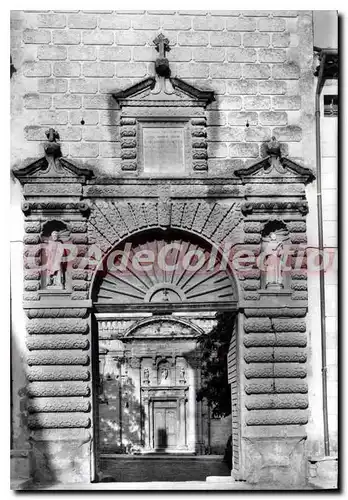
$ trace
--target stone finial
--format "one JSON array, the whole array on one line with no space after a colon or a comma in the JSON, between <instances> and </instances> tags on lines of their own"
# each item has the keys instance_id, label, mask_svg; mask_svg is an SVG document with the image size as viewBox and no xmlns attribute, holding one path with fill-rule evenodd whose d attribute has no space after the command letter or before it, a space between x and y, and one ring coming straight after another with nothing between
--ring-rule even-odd
<instances>
[{"instance_id":1,"label":"stone finial","mask_svg":"<svg viewBox=\"0 0 348 500\"><path fill-rule=\"evenodd\" d=\"M159 53L159 57L155 60L155 67L156 73L160 76L165 77L169 77L170 73L169 62L166 56L166 52L170 52L169 39L165 37L161 32L153 41L156 47L156 49Z\"/></svg>"},{"instance_id":2,"label":"stone finial","mask_svg":"<svg viewBox=\"0 0 348 500\"><path fill-rule=\"evenodd\" d=\"M48 140L49 141L45 143L44 148L46 155L49 156L57 157L61 156L60 145L55 141L59 140L59 135L57 131L52 128L49 128L45 133Z\"/></svg>"},{"instance_id":3,"label":"stone finial","mask_svg":"<svg viewBox=\"0 0 348 500\"><path fill-rule=\"evenodd\" d=\"M271 140L267 143L266 148L267 154L271 156L276 156L278 159L281 155L280 144L277 140L275 136L273 136Z\"/></svg>"}]
</instances>

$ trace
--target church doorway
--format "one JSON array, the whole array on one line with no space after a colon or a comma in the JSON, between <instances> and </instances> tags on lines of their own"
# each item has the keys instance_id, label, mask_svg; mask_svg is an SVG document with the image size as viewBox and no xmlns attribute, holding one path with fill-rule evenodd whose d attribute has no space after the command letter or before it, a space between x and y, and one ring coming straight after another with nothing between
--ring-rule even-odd
<instances>
[{"instance_id":1,"label":"church doorway","mask_svg":"<svg viewBox=\"0 0 348 500\"><path fill-rule=\"evenodd\" d=\"M197 458L215 454L219 463L232 428L231 419L213 419L207 402L196 400L202 383L201 356L199 338L210 333L216 322L216 313L221 310L237 311L237 295L234 280L217 252L216 262L212 262L212 250L207 243L198 238L173 231L169 234L153 232L131 238L118 247L114 256L108 256L109 266L104 267L94 286L95 331L94 340L96 356L95 413L96 464L98 477L102 478L109 474L117 480L119 472L130 459L142 460L142 468L150 457L163 456L173 459L178 456ZM148 264L142 269L138 266L141 254ZM110 262L117 266L110 270Z\"/></svg>"},{"instance_id":2,"label":"church doorway","mask_svg":"<svg viewBox=\"0 0 348 500\"><path fill-rule=\"evenodd\" d=\"M180 422L180 413L178 401L169 399L167 400L152 400L152 406L153 418L152 425L153 443L154 449L158 451L175 450L178 445L178 436L180 431L180 427L184 427L186 422Z\"/></svg>"}]
</instances>

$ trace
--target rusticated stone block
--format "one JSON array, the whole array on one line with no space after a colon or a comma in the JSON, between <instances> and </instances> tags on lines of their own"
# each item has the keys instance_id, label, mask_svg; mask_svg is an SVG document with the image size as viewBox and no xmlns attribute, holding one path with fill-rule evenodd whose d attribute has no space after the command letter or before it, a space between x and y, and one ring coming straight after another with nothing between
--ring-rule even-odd
<instances>
[{"instance_id":1,"label":"rusticated stone block","mask_svg":"<svg viewBox=\"0 0 348 500\"><path fill-rule=\"evenodd\" d=\"M91 31L87 31L83 32L83 44L88 45L112 45L114 42L114 34L112 31L108 32L100 30L93 30Z\"/></svg>"},{"instance_id":2,"label":"rusticated stone block","mask_svg":"<svg viewBox=\"0 0 348 500\"><path fill-rule=\"evenodd\" d=\"M307 338L306 333L294 332L288 332L284 333L265 333L261 335L258 333L245 335L244 342L245 347L276 347L274 346L283 347L306 347L307 343Z\"/></svg>"},{"instance_id":3,"label":"rusticated stone block","mask_svg":"<svg viewBox=\"0 0 348 500\"><path fill-rule=\"evenodd\" d=\"M293 393L300 393L304 394L308 392L308 387L307 382L301 379L292 379L288 378L284 379L271 379L261 379L257 380L249 381L245 384L245 390L246 394L267 394L278 393L282 394Z\"/></svg>"},{"instance_id":4,"label":"rusticated stone block","mask_svg":"<svg viewBox=\"0 0 348 500\"><path fill-rule=\"evenodd\" d=\"M248 426L255 425L303 425L308 423L308 414L306 410L290 410L259 410L251 411L246 417L246 422Z\"/></svg>"},{"instance_id":5,"label":"rusticated stone block","mask_svg":"<svg viewBox=\"0 0 348 500\"><path fill-rule=\"evenodd\" d=\"M302 300L300 301L306 300L308 299L308 295L307 291L294 291L291 296L292 300Z\"/></svg>"},{"instance_id":6,"label":"rusticated stone block","mask_svg":"<svg viewBox=\"0 0 348 500\"><path fill-rule=\"evenodd\" d=\"M32 382L28 385L27 390L29 397L48 397L71 396L90 396L90 388L88 383L82 382L74 382L64 382L64 384L61 382Z\"/></svg>"},{"instance_id":7,"label":"rusticated stone block","mask_svg":"<svg viewBox=\"0 0 348 500\"><path fill-rule=\"evenodd\" d=\"M178 34L178 41L179 45L184 46L207 46L209 42L209 34L204 32L200 33L194 32L183 32Z\"/></svg>"},{"instance_id":8,"label":"rusticated stone block","mask_svg":"<svg viewBox=\"0 0 348 500\"><path fill-rule=\"evenodd\" d=\"M260 282L258 279L252 280L254 279L247 279L242 282L242 286L244 290L251 291L260 289Z\"/></svg>"},{"instance_id":9,"label":"rusticated stone block","mask_svg":"<svg viewBox=\"0 0 348 500\"><path fill-rule=\"evenodd\" d=\"M29 354L27 358L27 362L29 366L36 365L87 365L89 362L89 355L83 352L71 351L73 352L65 351L54 351L36 351Z\"/></svg>"},{"instance_id":10,"label":"rusticated stone block","mask_svg":"<svg viewBox=\"0 0 348 500\"><path fill-rule=\"evenodd\" d=\"M263 332L267 333L272 332L272 328L270 319L268 318L255 318L251 319L247 318L244 323L244 330L246 333L251 332Z\"/></svg>"},{"instance_id":11,"label":"rusticated stone block","mask_svg":"<svg viewBox=\"0 0 348 500\"><path fill-rule=\"evenodd\" d=\"M306 361L307 357L305 351L301 349L289 348L250 348L245 351L244 360L248 363L257 363L272 362L270 363L279 362L300 362L302 363Z\"/></svg>"},{"instance_id":12,"label":"rusticated stone block","mask_svg":"<svg viewBox=\"0 0 348 500\"><path fill-rule=\"evenodd\" d=\"M294 233L290 235L291 243L294 244L306 244L307 242L307 237L306 233L302 233Z\"/></svg>"},{"instance_id":13,"label":"rusticated stone block","mask_svg":"<svg viewBox=\"0 0 348 500\"><path fill-rule=\"evenodd\" d=\"M299 66L295 63L293 62L289 62L291 63L279 64L274 64L272 70L272 75L274 79L279 79L283 80L292 79L298 79L300 76L300 70Z\"/></svg>"},{"instance_id":14,"label":"rusticated stone block","mask_svg":"<svg viewBox=\"0 0 348 500\"><path fill-rule=\"evenodd\" d=\"M67 335L32 335L27 337L26 344L29 350L39 350L52 349L56 350L63 349L87 349L89 346L89 340L85 337L79 335L69 334Z\"/></svg>"},{"instance_id":15,"label":"rusticated stone block","mask_svg":"<svg viewBox=\"0 0 348 500\"><path fill-rule=\"evenodd\" d=\"M33 319L40 318L84 318L87 314L87 308L39 308L37 309L26 309L26 313L29 319ZM88 329L88 323L87 326Z\"/></svg>"},{"instance_id":16,"label":"rusticated stone block","mask_svg":"<svg viewBox=\"0 0 348 500\"><path fill-rule=\"evenodd\" d=\"M193 164L193 169L196 171L204 171L208 170L208 162L205 160L201 160L199 161L194 161Z\"/></svg>"},{"instance_id":17,"label":"rusticated stone block","mask_svg":"<svg viewBox=\"0 0 348 500\"><path fill-rule=\"evenodd\" d=\"M66 398L45 398L29 399L27 408L30 413L51 412L55 413L58 412L89 412L91 408L91 405L89 401L85 399L75 398Z\"/></svg>"},{"instance_id":18,"label":"rusticated stone block","mask_svg":"<svg viewBox=\"0 0 348 500\"><path fill-rule=\"evenodd\" d=\"M294 395L292 394L260 395L254 396L249 396L246 398L245 405L248 410L269 409L304 409L308 408L308 398L306 395L298 394Z\"/></svg>"},{"instance_id":19,"label":"rusticated stone block","mask_svg":"<svg viewBox=\"0 0 348 500\"><path fill-rule=\"evenodd\" d=\"M271 72L269 64L261 63L263 64L245 64L243 68L243 77L253 79L269 79ZM270 101L269 97L260 97L258 96L253 98L253 102L258 102L258 105L248 105L249 109L269 109L270 105Z\"/></svg>"},{"instance_id":20,"label":"rusticated stone block","mask_svg":"<svg viewBox=\"0 0 348 500\"><path fill-rule=\"evenodd\" d=\"M283 364L277 364L273 367L275 368L274 374L275 378L297 378L297 377L301 379L305 378L307 374L307 370L305 365L296 363L289 363L287 362Z\"/></svg>"},{"instance_id":21,"label":"rusticated stone block","mask_svg":"<svg viewBox=\"0 0 348 500\"><path fill-rule=\"evenodd\" d=\"M298 280L307 280L307 270L305 269L294 269L293 271L292 269L290 274L293 279Z\"/></svg>"},{"instance_id":22,"label":"rusticated stone block","mask_svg":"<svg viewBox=\"0 0 348 500\"><path fill-rule=\"evenodd\" d=\"M89 293L88 291L84 292L80 291L73 291L71 295L71 299L74 300L87 300L88 298Z\"/></svg>"},{"instance_id":23,"label":"rusticated stone block","mask_svg":"<svg viewBox=\"0 0 348 500\"><path fill-rule=\"evenodd\" d=\"M38 291L40 288L40 283L38 282L30 281L26 281L24 285L24 290L30 292L34 291Z\"/></svg>"},{"instance_id":24,"label":"rusticated stone block","mask_svg":"<svg viewBox=\"0 0 348 500\"><path fill-rule=\"evenodd\" d=\"M227 47L239 47L241 44L241 36L239 33L233 32L223 32L219 33L211 33L210 40L211 45L212 47L216 46Z\"/></svg>"},{"instance_id":25,"label":"rusticated stone block","mask_svg":"<svg viewBox=\"0 0 348 500\"><path fill-rule=\"evenodd\" d=\"M307 232L306 231L306 222L298 221L289 221L287 224L287 226L290 232L295 233Z\"/></svg>"},{"instance_id":26,"label":"rusticated stone block","mask_svg":"<svg viewBox=\"0 0 348 500\"><path fill-rule=\"evenodd\" d=\"M292 290L301 291L307 291L307 281L303 280L292 280L291 287Z\"/></svg>"},{"instance_id":27,"label":"rusticated stone block","mask_svg":"<svg viewBox=\"0 0 348 500\"><path fill-rule=\"evenodd\" d=\"M290 318L276 318L272 320L272 322L273 330L277 332L289 332L294 331L305 332L306 330L306 324L305 320L296 319Z\"/></svg>"},{"instance_id":28,"label":"rusticated stone block","mask_svg":"<svg viewBox=\"0 0 348 500\"><path fill-rule=\"evenodd\" d=\"M273 102L273 109L276 110L299 110L301 106L301 97L297 95L293 96L276 96L272 98Z\"/></svg>"},{"instance_id":29,"label":"rusticated stone block","mask_svg":"<svg viewBox=\"0 0 348 500\"><path fill-rule=\"evenodd\" d=\"M74 280L73 283L72 287L73 291L85 291L89 289L89 283L85 281L79 280Z\"/></svg>"},{"instance_id":30,"label":"rusticated stone block","mask_svg":"<svg viewBox=\"0 0 348 500\"><path fill-rule=\"evenodd\" d=\"M266 394L276 392L274 391L273 380L271 379L261 379L251 382L247 381L245 385L245 390L246 394Z\"/></svg>"},{"instance_id":31,"label":"rusticated stone block","mask_svg":"<svg viewBox=\"0 0 348 500\"><path fill-rule=\"evenodd\" d=\"M136 128L134 127L122 127L121 131L120 133L121 137L135 137L136 135ZM134 147L133 145L132 147Z\"/></svg>"},{"instance_id":32,"label":"rusticated stone block","mask_svg":"<svg viewBox=\"0 0 348 500\"><path fill-rule=\"evenodd\" d=\"M263 125L287 125L288 119L287 113L283 112L266 111L260 113L260 123Z\"/></svg>"},{"instance_id":33,"label":"rusticated stone block","mask_svg":"<svg viewBox=\"0 0 348 500\"><path fill-rule=\"evenodd\" d=\"M90 375L90 371L88 369L79 367L65 367L67 366L51 367L42 366L38 367L30 367L28 370L27 377L29 381L41 381L78 380L85 381L89 380Z\"/></svg>"},{"instance_id":34,"label":"rusticated stone block","mask_svg":"<svg viewBox=\"0 0 348 500\"><path fill-rule=\"evenodd\" d=\"M83 269L73 269L71 273L71 276L73 280L85 280L89 279L90 273L91 272Z\"/></svg>"},{"instance_id":35,"label":"rusticated stone block","mask_svg":"<svg viewBox=\"0 0 348 500\"><path fill-rule=\"evenodd\" d=\"M50 77L51 75L51 64L46 62L28 62L23 65L23 72L26 77Z\"/></svg>"},{"instance_id":36,"label":"rusticated stone block","mask_svg":"<svg viewBox=\"0 0 348 500\"><path fill-rule=\"evenodd\" d=\"M243 43L245 47L268 47L270 42L270 37L268 34L262 33L245 33L243 36Z\"/></svg>"},{"instance_id":37,"label":"rusticated stone block","mask_svg":"<svg viewBox=\"0 0 348 500\"><path fill-rule=\"evenodd\" d=\"M193 151L192 155L193 159L202 160L206 160L208 157L207 150L197 149Z\"/></svg>"},{"instance_id":38,"label":"rusticated stone block","mask_svg":"<svg viewBox=\"0 0 348 500\"><path fill-rule=\"evenodd\" d=\"M239 279L255 279L259 280L261 272L260 269L255 268L253 269L238 270L238 275Z\"/></svg>"},{"instance_id":39,"label":"rusticated stone block","mask_svg":"<svg viewBox=\"0 0 348 500\"><path fill-rule=\"evenodd\" d=\"M273 129L273 133L277 139L281 142L298 142L302 140L302 128L298 126L292 125L287 125L289 126L281 127L277 127Z\"/></svg>"},{"instance_id":40,"label":"rusticated stone block","mask_svg":"<svg viewBox=\"0 0 348 500\"><path fill-rule=\"evenodd\" d=\"M268 359L265 359L263 363L256 362L245 369L244 374L247 379L258 378L266 379L267 378L289 378L294 379L301 378L305 378L306 374L306 368L302 365L298 363L291 363L283 364L271 362L267 363Z\"/></svg>"},{"instance_id":41,"label":"rusticated stone block","mask_svg":"<svg viewBox=\"0 0 348 500\"><path fill-rule=\"evenodd\" d=\"M124 160L132 160L136 159L137 154L136 149L125 149L121 150L121 159Z\"/></svg>"},{"instance_id":42,"label":"rusticated stone block","mask_svg":"<svg viewBox=\"0 0 348 500\"><path fill-rule=\"evenodd\" d=\"M38 221L32 221L28 222L25 222L25 232L28 233L40 233L41 229L41 223Z\"/></svg>"},{"instance_id":43,"label":"rusticated stone block","mask_svg":"<svg viewBox=\"0 0 348 500\"><path fill-rule=\"evenodd\" d=\"M38 414L33 414L29 415L28 420L28 427L32 429L49 428L88 428L91 422L89 417L84 414L58 413L42 413Z\"/></svg>"},{"instance_id":44,"label":"rusticated stone block","mask_svg":"<svg viewBox=\"0 0 348 500\"><path fill-rule=\"evenodd\" d=\"M244 221L244 223L243 228L245 233L257 233L261 232L262 228L262 226L261 222L253 221Z\"/></svg>"},{"instance_id":45,"label":"rusticated stone block","mask_svg":"<svg viewBox=\"0 0 348 500\"><path fill-rule=\"evenodd\" d=\"M244 300L250 300L252 301L259 300L260 297L258 293L256 292L245 292L244 295Z\"/></svg>"},{"instance_id":46,"label":"rusticated stone block","mask_svg":"<svg viewBox=\"0 0 348 500\"><path fill-rule=\"evenodd\" d=\"M24 244L35 245L40 243L40 235L38 234L29 234L24 236L23 241Z\"/></svg>"},{"instance_id":47,"label":"rusticated stone block","mask_svg":"<svg viewBox=\"0 0 348 500\"><path fill-rule=\"evenodd\" d=\"M84 244L88 243L88 236L85 234L73 234L71 238L72 243L75 244Z\"/></svg>"},{"instance_id":48,"label":"rusticated stone block","mask_svg":"<svg viewBox=\"0 0 348 500\"><path fill-rule=\"evenodd\" d=\"M253 143L234 143L236 144L231 144L229 150L231 159L232 158L254 158L258 157L259 153L259 148L257 144ZM230 115L229 118L229 122L231 123L230 119Z\"/></svg>"},{"instance_id":49,"label":"rusticated stone block","mask_svg":"<svg viewBox=\"0 0 348 500\"><path fill-rule=\"evenodd\" d=\"M279 393L307 393L308 391L308 386L306 381L299 379L276 379L274 383L274 392Z\"/></svg>"},{"instance_id":50,"label":"rusticated stone block","mask_svg":"<svg viewBox=\"0 0 348 500\"><path fill-rule=\"evenodd\" d=\"M41 275L40 271L32 270L25 270L24 277L25 280L39 280L41 276Z\"/></svg>"},{"instance_id":51,"label":"rusticated stone block","mask_svg":"<svg viewBox=\"0 0 348 500\"><path fill-rule=\"evenodd\" d=\"M125 126L136 125L136 119L134 118L126 117L122 117L120 121L120 123L123 127L124 124Z\"/></svg>"},{"instance_id":52,"label":"rusticated stone block","mask_svg":"<svg viewBox=\"0 0 348 500\"><path fill-rule=\"evenodd\" d=\"M52 318L41 320L43 319L33 319L27 322L27 332L30 334L46 334L75 333L79 333L83 334L88 332L88 324L86 320L70 318L63 318L58 322Z\"/></svg>"},{"instance_id":53,"label":"rusticated stone block","mask_svg":"<svg viewBox=\"0 0 348 500\"><path fill-rule=\"evenodd\" d=\"M23 300L26 301L38 301L40 300L40 296L38 292L28 292L23 294Z\"/></svg>"},{"instance_id":54,"label":"rusticated stone block","mask_svg":"<svg viewBox=\"0 0 348 500\"><path fill-rule=\"evenodd\" d=\"M285 20L284 19L276 18L263 18L265 19L260 19L258 23L258 28L260 32L275 32L284 31L286 26Z\"/></svg>"},{"instance_id":55,"label":"rusticated stone block","mask_svg":"<svg viewBox=\"0 0 348 500\"><path fill-rule=\"evenodd\" d=\"M255 233L248 233L250 234L246 234L244 238L244 242L247 243L255 244L260 243L261 239L261 234Z\"/></svg>"},{"instance_id":56,"label":"rusticated stone block","mask_svg":"<svg viewBox=\"0 0 348 500\"><path fill-rule=\"evenodd\" d=\"M305 317L307 312L305 308L297 308L279 307L277 308L265 308L267 309L261 308L260 309L254 308L249 308L245 309L244 313L246 317L278 317Z\"/></svg>"},{"instance_id":57,"label":"rusticated stone block","mask_svg":"<svg viewBox=\"0 0 348 500\"><path fill-rule=\"evenodd\" d=\"M50 43L51 39L51 32L47 30L41 30L43 29L38 30L32 29L25 29L23 32L23 42L27 44L45 44Z\"/></svg>"}]
</instances>

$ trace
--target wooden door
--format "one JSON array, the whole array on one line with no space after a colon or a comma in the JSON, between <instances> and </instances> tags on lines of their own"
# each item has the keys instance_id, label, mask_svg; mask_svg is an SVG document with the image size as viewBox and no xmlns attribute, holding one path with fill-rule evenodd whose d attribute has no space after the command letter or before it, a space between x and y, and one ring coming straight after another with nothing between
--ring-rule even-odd
<instances>
[{"instance_id":1,"label":"wooden door","mask_svg":"<svg viewBox=\"0 0 348 500\"><path fill-rule=\"evenodd\" d=\"M154 440L154 448L157 450L162 450L175 448L177 445L177 431L178 425L176 403L175 401L165 402L159 401L154 403L154 420L153 424Z\"/></svg>"}]
</instances>

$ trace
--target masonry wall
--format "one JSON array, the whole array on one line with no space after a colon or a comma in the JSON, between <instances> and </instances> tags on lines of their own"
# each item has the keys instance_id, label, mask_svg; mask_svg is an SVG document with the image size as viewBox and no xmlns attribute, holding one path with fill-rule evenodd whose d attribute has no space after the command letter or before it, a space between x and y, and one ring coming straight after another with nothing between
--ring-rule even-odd
<instances>
[{"instance_id":1,"label":"masonry wall","mask_svg":"<svg viewBox=\"0 0 348 500\"><path fill-rule=\"evenodd\" d=\"M161 31L169 38L172 50L168 53L172 74L203 89L214 90L217 100L210 105L208 113L208 147L210 175L226 174L262 156L262 144L274 135L284 144L283 151L295 159L305 160L306 166L314 166L306 144L314 111L313 99L307 99L306 93L313 84L312 63L312 15L309 11L28 11L11 11L11 54L15 71L12 77L12 164L21 166L42 152L40 143L45 140L45 130L51 125L60 132L63 155L93 167L98 175L117 176L120 172L120 154L119 131L116 125L118 113L117 105L111 94L154 74L154 61L157 55L152 39Z\"/></svg>"}]
</instances>

